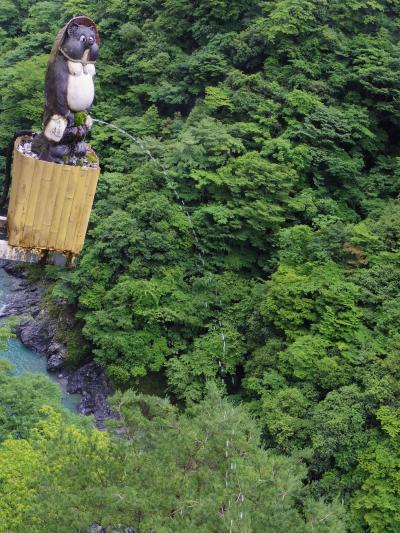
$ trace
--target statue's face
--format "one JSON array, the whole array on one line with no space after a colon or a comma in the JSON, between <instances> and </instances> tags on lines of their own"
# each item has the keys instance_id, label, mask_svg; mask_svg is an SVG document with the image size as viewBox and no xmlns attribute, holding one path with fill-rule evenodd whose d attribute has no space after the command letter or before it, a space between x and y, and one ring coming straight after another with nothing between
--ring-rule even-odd
<instances>
[{"instance_id":1,"label":"statue's face","mask_svg":"<svg viewBox=\"0 0 400 533\"><path fill-rule=\"evenodd\" d=\"M79 25L73 22L72 22L68 28L64 42L62 46L63 50L73 59L80 59L84 56L85 51L89 49L89 61L95 61L98 54L98 46L96 40L96 32L94 26L89 27L84 25Z\"/></svg>"}]
</instances>

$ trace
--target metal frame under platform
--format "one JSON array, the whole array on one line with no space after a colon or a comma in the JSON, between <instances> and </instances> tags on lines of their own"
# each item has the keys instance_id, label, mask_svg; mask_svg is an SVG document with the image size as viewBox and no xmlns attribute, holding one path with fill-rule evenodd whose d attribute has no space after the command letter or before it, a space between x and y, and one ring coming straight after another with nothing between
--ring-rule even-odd
<instances>
[{"instance_id":1,"label":"metal frame under platform","mask_svg":"<svg viewBox=\"0 0 400 533\"><path fill-rule=\"evenodd\" d=\"M7 218L3 216L0 216L0 259L16 262L28 263L32 264L36 263L38 264L59 266L60 267L73 266L76 257L72 254L62 254L62 253L49 250L38 249L33 249L11 246L6 239L7 227Z\"/></svg>"}]
</instances>

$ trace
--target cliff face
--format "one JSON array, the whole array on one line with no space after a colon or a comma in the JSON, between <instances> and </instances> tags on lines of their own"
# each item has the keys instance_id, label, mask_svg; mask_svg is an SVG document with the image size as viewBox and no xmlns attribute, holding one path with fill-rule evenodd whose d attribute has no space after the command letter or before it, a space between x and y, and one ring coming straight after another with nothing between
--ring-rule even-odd
<instances>
[{"instance_id":1,"label":"cliff face","mask_svg":"<svg viewBox=\"0 0 400 533\"><path fill-rule=\"evenodd\" d=\"M99 428L103 426L103 421L113 415L107 402L107 396L111 393L111 388L107 381L104 370L94 362L88 363L76 370L70 370L66 368L67 356L67 349L57 338L57 327L55 322L41 303L44 292L43 288L33 283L29 283L22 272L15 269L13 265L2 261L0 267L5 269L13 278L13 282L8 289L7 300L0 312L0 317L16 316L24 317L16 331L17 335L26 347L47 358L47 368L49 372L56 372L59 380L66 388L67 392L81 394L82 398L78 406L79 413L86 415L93 415Z\"/></svg>"}]
</instances>

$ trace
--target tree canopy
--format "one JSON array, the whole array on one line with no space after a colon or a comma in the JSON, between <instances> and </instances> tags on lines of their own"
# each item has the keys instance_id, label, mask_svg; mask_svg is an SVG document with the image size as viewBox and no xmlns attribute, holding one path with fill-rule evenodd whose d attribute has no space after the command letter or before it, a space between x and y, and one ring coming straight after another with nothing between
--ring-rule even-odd
<instances>
[{"instance_id":1,"label":"tree canopy","mask_svg":"<svg viewBox=\"0 0 400 533\"><path fill-rule=\"evenodd\" d=\"M47 269L45 274L72 365L91 357L104 367L115 389L138 389L148 377L163 381L174 405L187 410L180 414L167 402L126 392L124 397L134 421L130 446L137 446L126 466L136 470L144 488L123 486L124 471L113 437L71 427L50 410L42 420L34 404L18 430L6 419L2 464L14 453L27 483L21 490L21 518L31 489L51 503L63 474L72 480L65 487L65 501L73 503L73 491L88 494L85 506L98 505L104 509L101 525L127 524L124 512L134 509L144 531L205 530L237 524L240 507L223 508L222 518L213 506L229 498L223 483L223 431L202 448L207 422L223 428L220 409L210 410L209 382L214 381L231 400L212 400L234 408L237 431L251 460L242 471L243 483L256 493L244 511L243 528L261 532L270 519L272 531L301 531L318 522L317 531L398 531L400 527L398 469L400 278L399 66L400 4L389 0L272 0L199 0L118 0L68 1L0 0L0 145L5 147L10 136L20 128L40 129L45 65L58 26L82 12L96 20L102 38L93 117L125 130L127 134L95 122L91 141L101 160L102 172L85 248L75 271ZM111 510L101 501L101 460L110 454L110 478L122 503ZM85 485L65 456L76 439L92 470ZM286 496L276 503L272 485L251 489L252 479L270 479L276 461ZM36 476L37 467L50 447L55 455L45 490ZM142 433L154 444L152 459L144 467L136 441ZM165 429L165 437L138 417L141 401ZM347 507L344 523L336 512L318 523L327 505L336 506L339 500ZM75 335L62 330L63 314L75 316ZM75 530L97 518L91 511L76 517ZM162 454L163 477L148 485ZM161 501L161 479L169 481L168 500ZM248 438L249 425L258 424L260 437ZM13 401L13 387L6 385L3 402ZM155 504L150 517L144 507L152 500ZM49 520L61 520L44 505ZM17 490L9 478L9 494Z\"/></svg>"}]
</instances>

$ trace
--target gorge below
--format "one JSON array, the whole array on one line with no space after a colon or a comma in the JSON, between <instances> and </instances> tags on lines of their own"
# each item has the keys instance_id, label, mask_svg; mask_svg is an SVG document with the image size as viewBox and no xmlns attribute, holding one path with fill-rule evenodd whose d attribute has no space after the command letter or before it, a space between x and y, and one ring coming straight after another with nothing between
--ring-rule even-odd
<instances>
[{"instance_id":1,"label":"gorge below","mask_svg":"<svg viewBox=\"0 0 400 533\"><path fill-rule=\"evenodd\" d=\"M103 421L111 415L111 411L107 403L107 396L112 392L106 378L103 369L94 362L90 362L77 369L66 369L67 349L57 338L57 325L55 320L51 317L42 301L45 289L39 283L32 283L27 280L24 272L15 268L15 263L0 262L0 320L4 321L9 317L16 317L21 321L16 328L16 338L10 339L6 350L0 352L0 358L5 359L12 363L14 374L21 374L27 372L42 373L47 375L49 379L58 383L62 391L62 402L64 407L84 415L94 415L97 427L103 427Z\"/></svg>"}]
</instances>

